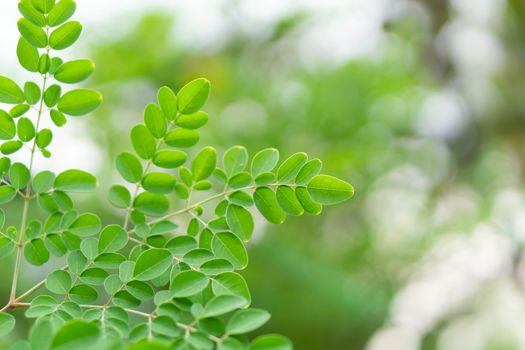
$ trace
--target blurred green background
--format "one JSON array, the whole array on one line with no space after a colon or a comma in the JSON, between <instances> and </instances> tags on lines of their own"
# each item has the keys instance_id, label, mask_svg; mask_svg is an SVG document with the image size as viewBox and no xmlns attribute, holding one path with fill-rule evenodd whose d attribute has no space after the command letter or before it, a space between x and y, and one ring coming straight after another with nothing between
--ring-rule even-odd
<instances>
[{"instance_id":1,"label":"blurred green background","mask_svg":"<svg viewBox=\"0 0 525 350\"><path fill-rule=\"evenodd\" d=\"M262 332L279 332L292 338L297 349L372 350L476 350L525 349L525 297L523 244L525 237L525 198L523 190L525 157L525 4L522 0L318 1L220 1L172 4L167 0L143 5L132 13L133 2L127 1L105 14L103 1L79 2L80 14L87 6L86 45L75 54L93 58L98 69L88 84L103 91L106 103L96 114L70 127L96 150L96 165L86 165L97 172L101 183L100 198L84 199L83 207L103 215L107 222L123 214L110 209L103 192L118 179L112 166L115 155L129 147L129 128L141 119L144 105L154 99L156 89L164 84L177 89L191 79L202 76L212 81L212 94L206 108L211 117L200 144L211 144L222 150L237 144L245 145L251 153L273 145L285 156L299 150L324 160L324 171L353 183L357 194L351 202L326 210L321 217L290 218L282 227L260 224L250 248L250 265L245 274L253 294L254 306L268 309L274 317ZM91 159L77 144L75 157ZM33 279L29 267L25 280ZM7 22L15 28L15 16ZM9 275L10 269L2 269L1 275Z\"/></svg>"}]
</instances>

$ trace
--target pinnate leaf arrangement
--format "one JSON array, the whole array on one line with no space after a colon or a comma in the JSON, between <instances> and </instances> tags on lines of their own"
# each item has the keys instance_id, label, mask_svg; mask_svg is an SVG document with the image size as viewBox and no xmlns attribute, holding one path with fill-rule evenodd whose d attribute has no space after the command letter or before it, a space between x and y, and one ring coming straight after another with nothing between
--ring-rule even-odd
<instances>
[{"instance_id":1,"label":"pinnate leaf arrangement","mask_svg":"<svg viewBox=\"0 0 525 350\"><path fill-rule=\"evenodd\" d=\"M257 211L272 224L282 224L287 215L320 214L323 206L340 203L353 196L353 188L346 182L320 173L322 165L320 159L309 159L305 153L296 153L282 161L276 148L263 149L251 158L243 146L233 146L219 158L214 147L194 148L200 139L199 129L207 123L209 115L201 110L209 94L211 83L202 78L191 81L175 94L169 87L159 88L157 102L148 104L144 111L144 123L134 126L130 132L132 149L116 156L116 168L124 182L110 187L108 201L123 212L123 222L104 226L96 214L76 211L70 193L93 191L97 185L96 177L82 170L67 170L57 175L50 171L32 172L35 156L49 157L53 132L39 126L42 118L50 118L57 127L63 126L69 117L83 116L96 109L102 102L102 95L95 90L73 88L63 93L61 84L75 84L87 79L94 72L94 63L87 58L65 62L56 56L79 38L83 26L71 18L77 8L74 0L22 0L18 6L23 17L17 22L21 36L16 49L20 66L39 75L39 83L28 81L23 87L7 77L0 76L0 103L15 105L8 111L0 110L1 172L0 205L22 200L22 210L0 211L0 258L14 256L15 263L9 298L0 311L0 336L7 337L17 326L12 311L21 308L25 317L34 320L26 339L14 341L10 349L164 349L281 350L292 349L291 340L275 334L252 337L250 333L265 324L271 316L267 311L250 307L251 297L246 281L240 273L249 264L245 244L250 240L254 227L253 213ZM52 256L63 259L65 267L53 271L27 291L20 291L17 284L23 260L36 267L46 264ZM8 155L26 151L30 154L28 164L12 162ZM46 213L44 217L29 218L30 206L37 206ZM5 227L6 218L20 225Z\"/></svg>"}]
</instances>

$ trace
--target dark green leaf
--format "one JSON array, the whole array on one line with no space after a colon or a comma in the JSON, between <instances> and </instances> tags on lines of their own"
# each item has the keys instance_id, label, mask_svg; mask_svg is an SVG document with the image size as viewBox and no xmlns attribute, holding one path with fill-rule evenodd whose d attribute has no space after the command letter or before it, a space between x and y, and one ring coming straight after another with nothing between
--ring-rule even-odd
<instances>
[{"instance_id":1,"label":"dark green leaf","mask_svg":"<svg viewBox=\"0 0 525 350\"><path fill-rule=\"evenodd\" d=\"M188 271L184 271L178 274L172 282L170 288L172 297L177 298L182 298L191 296L196 294L200 292L206 288L209 281L207 276L202 273L197 271L190 270Z\"/></svg>"},{"instance_id":2,"label":"dark green leaf","mask_svg":"<svg viewBox=\"0 0 525 350\"><path fill-rule=\"evenodd\" d=\"M24 245L24 256L29 263L33 265L39 266L45 264L49 259L49 253L44 243L41 239L37 238L32 240Z\"/></svg>"},{"instance_id":3,"label":"dark green leaf","mask_svg":"<svg viewBox=\"0 0 525 350\"><path fill-rule=\"evenodd\" d=\"M250 345L249 350L291 350L293 349L291 341L285 337L279 335L273 334L265 335L257 337Z\"/></svg>"},{"instance_id":4,"label":"dark green leaf","mask_svg":"<svg viewBox=\"0 0 525 350\"><path fill-rule=\"evenodd\" d=\"M248 262L248 256L245 248L243 244L239 238L234 234L230 232L221 232L216 234L213 238L212 243L212 248L213 252L217 258L222 258L227 260L233 265L236 270L243 269L247 266Z\"/></svg>"},{"instance_id":5,"label":"dark green leaf","mask_svg":"<svg viewBox=\"0 0 525 350\"><path fill-rule=\"evenodd\" d=\"M100 337L100 331L98 327L95 323L79 320L71 320L63 325L53 337L52 348L54 350L61 350L82 349L84 350L95 349Z\"/></svg>"},{"instance_id":6,"label":"dark green leaf","mask_svg":"<svg viewBox=\"0 0 525 350\"><path fill-rule=\"evenodd\" d=\"M295 191L297 198L306 212L312 215L319 215L322 211L322 205L314 201L305 187L297 187Z\"/></svg>"}]
</instances>

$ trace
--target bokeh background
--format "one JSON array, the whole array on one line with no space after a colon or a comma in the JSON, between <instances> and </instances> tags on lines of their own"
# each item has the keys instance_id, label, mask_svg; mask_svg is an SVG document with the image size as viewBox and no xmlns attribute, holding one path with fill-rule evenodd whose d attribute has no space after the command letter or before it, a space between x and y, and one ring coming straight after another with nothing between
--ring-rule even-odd
<instances>
[{"instance_id":1,"label":"bokeh background","mask_svg":"<svg viewBox=\"0 0 525 350\"><path fill-rule=\"evenodd\" d=\"M155 90L164 84L177 89L189 80L203 75L212 81L213 91L206 108L211 117L200 144L211 143L221 150L237 144L245 144L252 154L263 147L276 146L285 155L301 150L325 161L324 171L352 182L357 194L348 204L326 209L321 217L291 218L281 227L259 225L256 237L250 246L251 262L245 274L253 293L254 305L270 310L274 317L263 331L287 334L299 349L312 350L502 350L525 349L525 198L524 194L525 138L525 2L519 0L122 0L79 0L76 18L85 24L81 42L66 58L89 57L96 61L97 71L87 84L103 91L106 104L91 117L72 120L55 135L52 160L40 160L36 167L58 171L74 167L97 173L102 187L96 197L79 197L82 208L97 212L108 222L123 215L109 207L104 191L118 179L112 166L115 154L129 148L129 128L141 119L144 105L155 98ZM21 83L30 77L18 67L15 52L17 39L17 0L0 1L0 75L9 75ZM44 270L24 267L22 284L46 275ZM0 281L7 281L12 270L8 263L1 263ZM1 283L0 297L6 298L8 285Z\"/></svg>"}]
</instances>

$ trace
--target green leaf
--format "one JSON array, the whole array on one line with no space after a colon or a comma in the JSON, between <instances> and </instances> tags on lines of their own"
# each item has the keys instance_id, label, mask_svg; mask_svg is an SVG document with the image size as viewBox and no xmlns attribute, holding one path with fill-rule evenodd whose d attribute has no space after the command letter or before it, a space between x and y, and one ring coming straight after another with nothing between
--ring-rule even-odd
<instances>
[{"instance_id":1,"label":"green leaf","mask_svg":"<svg viewBox=\"0 0 525 350\"><path fill-rule=\"evenodd\" d=\"M98 294L96 290L92 287L88 285L84 284L78 284L73 287L69 290L68 294L71 300L77 303L86 304L94 302L98 298Z\"/></svg>"},{"instance_id":2,"label":"green leaf","mask_svg":"<svg viewBox=\"0 0 525 350\"><path fill-rule=\"evenodd\" d=\"M201 150L194 158L192 162L192 167L193 179L196 181L202 180L208 178L213 172L216 166L216 159L217 155L215 149L212 147L206 147Z\"/></svg>"},{"instance_id":3,"label":"green leaf","mask_svg":"<svg viewBox=\"0 0 525 350\"><path fill-rule=\"evenodd\" d=\"M196 144L200 140L200 135L198 131L194 130L181 128L177 128L167 133L164 140L167 145L174 147L185 148L190 147Z\"/></svg>"},{"instance_id":4,"label":"green leaf","mask_svg":"<svg viewBox=\"0 0 525 350\"><path fill-rule=\"evenodd\" d=\"M43 241L39 238L32 240L24 245L24 256L27 261L31 264L36 266L40 266L47 262L50 256L48 251Z\"/></svg>"},{"instance_id":5,"label":"green leaf","mask_svg":"<svg viewBox=\"0 0 525 350\"><path fill-rule=\"evenodd\" d=\"M223 166L225 171L228 176L230 176L244 170L248 162L249 155L245 147L241 146L235 146L228 149L225 153L223 157Z\"/></svg>"},{"instance_id":6,"label":"green leaf","mask_svg":"<svg viewBox=\"0 0 525 350\"><path fill-rule=\"evenodd\" d=\"M127 283L126 287L129 292L135 297L141 300L145 300L153 298L154 294L154 291L152 287L146 283L141 281L134 280Z\"/></svg>"},{"instance_id":7,"label":"green leaf","mask_svg":"<svg viewBox=\"0 0 525 350\"><path fill-rule=\"evenodd\" d=\"M43 149L50 145L50 144L52 140L52 132L49 128L44 128L37 133L36 138L36 144L39 148Z\"/></svg>"},{"instance_id":8,"label":"green leaf","mask_svg":"<svg viewBox=\"0 0 525 350\"><path fill-rule=\"evenodd\" d=\"M121 152L116 158L116 167L118 171L122 178L128 182L133 183L138 183L141 181L143 172L142 164L136 156L128 152Z\"/></svg>"},{"instance_id":9,"label":"green leaf","mask_svg":"<svg viewBox=\"0 0 525 350\"><path fill-rule=\"evenodd\" d=\"M125 261L125 257L121 254L115 253L103 253L101 254L95 258L94 263L95 265L104 269L117 269L121 263Z\"/></svg>"},{"instance_id":10,"label":"green leaf","mask_svg":"<svg viewBox=\"0 0 525 350\"><path fill-rule=\"evenodd\" d=\"M142 281L146 281L151 280L163 274L172 264L173 259L171 253L165 249L160 249L155 248L144 251L138 258L134 270L133 274L135 279Z\"/></svg>"},{"instance_id":11,"label":"green leaf","mask_svg":"<svg viewBox=\"0 0 525 350\"><path fill-rule=\"evenodd\" d=\"M54 185L55 189L63 191L72 192L89 192L96 188L97 184L97 180L96 177L82 170L71 169L63 172L58 175L54 181Z\"/></svg>"},{"instance_id":12,"label":"green leaf","mask_svg":"<svg viewBox=\"0 0 525 350\"><path fill-rule=\"evenodd\" d=\"M81 320L71 320L64 324L53 337L52 348L54 350L62 350L81 349L86 350L91 349L95 349L100 337L100 331L97 324Z\"/></svg>"},{"instance_id":13,"label":"green leaf","mask_svg":"<svg viewBox=\"0 0 525 350\"><path fill-rule=\"evenodd\" d=\"M11 118L17 118L25 114L30 108L30 106L26 104L19 104L10 109L9 114L10 117L11 115Z\"/></svg>"},{"instance_id":14,"label":"green leaf","mask_svg":"<svg viewBox=\"0 0 525 350\"><path fill-rule=\"evenodd\" d=\"M177 102L178 106L178 111L183 114L188 114L196 112L203 107L208 97L210 89L210 84L208 80L203 78L199 78L190 82L181 88L178 94Z\"/></svg>"},{"instance_id":15,"label":"green leaf","mask_svg":"<svg viewBox=\"0 0 525 350\"><path fill-rule=\"evenodd\" d=\"M259 309L248 309L244 310L240 310L233 315L228 322L226 328L227 334L244 334L252 331L257 329L263 325L269 320L271 316L267 311Z\"/></svg>"},{"instance_id":16,"label":"green leaf","mask_svg":"<svg viewBox=\"0 0 525 350\"><path fill-rule=\"evenodd\" d=\"M110 188L108 198L111 204L118 208L128 208L131 203L131 195L129 191L124 186L120 185L115 185Z\"/></svg>"},{"instance_id":17,"label":"green leaf","mask_svg":"<svg viewBox=\"0 0 525 350\"><path fill-rule=\"evenodd\" d=\"M71 84L80 82L86 79L94 72L95 66L94 62L88 59L79 59L64 63L60 65L54 74L54 78L58 81L65 83Z\"/></svg>"},{"instance_id":18,"label":"green leaf","mask_svg":"<svg viewBox=\"0 0 525 350\"><path fill-rule=\"evenodd\" d=\"M231 263L227 260L223 259L213 259L203 263L200 267L200 271L206 274L207 275L216 275L225 272L233 271L233 267ZM202 238L202 234L201 232L201 236Z\"/></svg>"},{"instance_id":19,"label":"green leaf","mask_svg":"<svg viewBox=\"0 0 525 350\"><path fill-rule=\"evenodd\" d=\"M56 84L53 84L46 89L44 93L44 102L47 107L52 107L56 105L59 101L61 96L62 91L60 86Z\"/></svg>"},{"instance_id":20,"label":"green leaf","mask_svg":"<svg viewBox=\"0 0 525 350\"><path fill-rule=\"evenodd\" d=\"M161 168L170 169L176 168L184 164L187 160L187 156L184 152L176 150L161 150L155 154L153 158L153 163Z\"/></svg>"},{"instance_id":21,"label":"green leaf","mask_svg":"<svg viewBox=\"0 0 525 350\"><path fill-rule=\"evenodd\" d=\"M17 140L12 140L14 141L9 141L4 143L0 146L0 150L3 154L7 155L15 153L23 147L23 143L22 142Z\"/></svg>"},{"instance_id":22,"label":"green leaf","mask_svg":"<svg viewBox=\"0 0 525 350\"><path fill-rule=\"evenodd\" d=\"M309 193L314 201L326 205L337 204L347 200L353 196L354 190L350 184L337 178L327 175L317 175L308 183L307 188Z\"/></svg>"},{"instance_id":23,"label":"green leaf","mask_svg":"<svg viewBox=\"0 0 525 350\"><path fill-rule=\"evenodd\" d=\"M306 212L312 215L319 215L322 211L322 205L314 201L305 187L297 187L295 191L296 196L299 201Z\"/></svg>"},{"instance_id":24,"label":"green leaf","mask_svg":"<svg viewBox=\"0 0 525 350\"><path fill-rule=\"evenodd\" d=\"M322 161L318 159L312 159L305 163L300 170L295 179L295 183L299 185L306 185L314 176L318 175L322 168Z\"/></svg>"},{"instance_id":25,"label":"green leaf","mask_svg":"<svg viewBox=\"0 0 525 350\"><path fill-rule=\"evenodd\" d=\"M245 350L245 347L241 341L235 338L226 338L218 345L217 350Z\"/></svg>"},{"instance_id":26,"label":"green leaf","mask_svg":"<svg viewBox=\"0 0 525 350\"><path fill-rule=\"evenodd\" d=\"M172 338L182 335L182 329L178 328L174 320L167 316L159 316L154 319L152 323L152 331L157 334Z\"/></svg>"},{"instance_id":27,"label":"green leaf","mask_svg":"<svg viewBox=\"0 0 525 350\"><path fill-rule=\"evenodd\" d=\"M236 309L241 308L247 305L247 302L245 298L240 297L232 295L220 295L211 299L205 307L203 317L214 317L226 314Z\"/></svg>"},{"instance_id":28,"label":"green leaf","mask_svg":"<svg viewBox=\"0 0 525 350\"><path fill-rule=\"evenodd\" d=\"M166 244L166 248L170 250L173 255L179 258L183 256L188 252L198 247L196 239L190 236L184 235L182 236L177 236L173 238Z\"/></svg>"},{"instance_id":29,"label":"green leaf","mask_svg":"<svg viewBox=\"0 0 525 350\"><path fill-rule=\"evenodd\" d=\"M308 157L306 153L300 152L294 154L288 158L282 163L278 169L277 174L277 178L279 182L284 183L288 183L294 180L304 164L306 163Z\"/></svg>"},{"instance_id":30,"label":"green leaf","mask_svg":"<svg viewBox=\"0 0 525 350\"><path fill-rule=\"evenodd\" d=\"M54 6L55 4L55 0L31 0L31 2L34 8L40 12L44 14L45 14L49 13Z\"/></svg>"},{"instance_id":31,"label":"green leaf","mask_svg":"<svg viewBox=\"0 0 525 350\"><path fill-rule=\"evenodd\" d=\"M116 252L123 248L127 245L128 239L128 235L126 231L121 226L113 224L105 227L101 232L98 244L98 249L100 253L109 252Z\"/></svg>"},{"instance_id":32,"label":"green leaf","mask_svg":"<svg viewBox=\"0 0 525 350\"><path fill-rule=\"evenodd\" d=\"M167 194L173 191L176 182L176 178L170 174L159 172L151 172L146 174L142 180L142 185L145 190L155 193L162 194Z\"/></svg>"},{"instance_id":33,"label":"green leaf","mask_svg":"<svg viewBox=\"0 0 525 350\"><path fill-rule=\"evenodd\" d=\"M14 329L16 322L15 318L11 315L3 312L0 312L0 336L3 337L8 334Z\"/></svg>"},{"instance_id":34,"label":"green leaf","mask_svg":"<svg viewBox=\"0 0 525 350\"><path fill-rule=\"evenodd\" d=\"M81 250L75 250L70 253L67 258L67 265L69 270L75 274L79 274L83 271L86 266L87 262L87 260L84 256L80 251Z\"/></svg>"},{"instance_id":35,"label":"green leaf","mask_svg":"<svg viewBox=\"0 0 525 350\"><path fill-rule=\"evenodd\" d=\"M170 350L171 348L167 346L163 343L155 340L150 340L144 339L130 346L127 350Z\"/></svg>"},{"instance_id":36,"label":"green leaf","mask_svg":"<svg viewBox=\"0 0 525 350\"><path fill-rule=\"evenodd\" d=\"M60 0L53 8L48 15L48 22L49 26L54 27L59 25L63 23L69 19L74 13L76 9L76 3L72 0Z\"/></svg>"},{"instance_id":37,"label":"green leaf","mask_svg":"<svg viewBox=\"0 0 525 350\"><path fill-rule=\"evenodd\" d=\"M75 21L71 21L64 24L52 32L49 38L49 44L53 49L57 50L61 50L66 48L70 46L77 40L80 35L82 30L82 26L79 22Z\"/></svg>"},{"instance_id":38,"label":"green leaf","mask_svg":"<svg viewBox=\"0 0 525 350\"><path fill-rule=\"evenodd\" d=\"M185 114L181 115L175 120L175 124L180 127L188 129L197 129L203 126L207 123L209 118L207 112L200 111L190 114Z\"/></svg>"},{"instance_id":39,"label":"green leaf","mask_svg":"<svg viewBox=\"0 0 525 350\"><path fill-rule=\"evenodd\" d=\"M54 109L50 111L50 116L54 124L58 127L60 127L66 124L66 119L63 113L57 110L54 110Z\"/></svg>"},{"instance_id":40,"label":"green leaf","mask_svg":"<svg viewBox=\"0 0 525 350\"><path fill-rule=\"evenodd\" d=\"M234 175L229 179L228 183L228 187L235 189L243 188L248 186L251 183L252 179L250 173L243 171Z\"/></svg>"},{"instance_id":41,"label":"green leaf","mask_svg":"<svg viewBox=\"0 0 525 350\"><path fill-rule=\"evenodd\" d=\"M46 53L45 53L40 56L38 64L38 69L39 73L44 74L48 73L49 69L51 65L51 60L50 56Z\"/></svg>"},{"instance_id":42,"label":"green leaf","mask_svg":"<svg viewBox=\"0 0 525 350\"><path fill-rule=\"evenodd\" d=\"M24 164L20 163L13 163L9 171L9 175L11 182L12 186L17 189L22 189L26 187L29 183L30 179L30 173L28 168Z\"/></svg>"},{"instance_id":43,"label":"green leaf","mask_svg":"<svg viewBox=\"0 0 525 350\"><path fill-rule=\"evenodd\" d=\"M15 248L15 242L9 238L0 236L0 258L3 258L9 255L14 252Z\"/></svg>"},{"instance_id":44,"label":"green leaf","mask_svg":"<svg viewBox=\"0 0 525 350\"><path fill-rule=\"evenodd\" d=\"M28 43L37 48L42 48L46 47L47 43L48 43L47 36L44 30L31 22L25 18L21 18L18 22L18 27L19 31L22 36Z\"/></svg>"},{"instance_id":45,"label":"green leaf","mask_svg":"<svg viewBox=\"0 0 525 350\"><path fill-rule=\"evenodd\" d=\"M202 273L197 271L190 270L188 271L184 271L178 274L173 280L170 288L172 297L177 298L182 298L191 296L196 294L204 290L208 285L209 281L207 276Z\"/></svg>"},{"instance_id":46,"label":"green leaf","mask_svg":"<svg viewBox=\"0 0 525 350\"><path fill-rule=\"evenodd\" d=\"M133 204L135 208L144 214L150 216L158 217L164 215L168 211L170 203L168 199L164 195L148 192L143 192L138 195L135 199Z\"/></svg>"},{"instance_id":47,"label":"green leaf","mask_svg":"<svg viewBox=\"0 0 525 350\"><path fill-rule=\"evenodd\" d=\"M246 282L242 276L237 273L233 272L225 272L216 276L212 281L212 289L215 295L234 295L242 297L249 303L251 302L251 296Z\"/></svg>"},{"instance_id":48,"label":"green leaf","mask_svg":"<svg viewBox=\"0 0 525 350\"><path fill-rule=\"evenodd\" d=\"M233 265L236 270L244 269L248 263L248 258L246 250L243 244L238 237L234 234L230 232L221 232L216 234L213 238L212 243L212 248L213 252L217 258L222 258L227 260Z\"/></svg>"},{"instance_id":49,"label":"green leaf","mask_svg":"<svg viewBox=\"0 0 525 350\"><path fill-rule=\"evenodd\" d=\"M90 213L83 213L69 226L68 230L72 233L78 236L82 237L86 237L91 236L99 232L101 227L101 222L99 217L94 214Z\"/></svg>"},{"instance_id":50,"label":"green leaf","mask_svg":"<svg viewBox=\"0 0 525 350\"><path fill-rule=\"evenodd\" d=\"M32 182L32 186L33 190L37 193L43 193L49 191L52 187L55 179L55 175L53 172L49 171L42 171L37 174L34 178Z\"/></svg>"},{"instance_id":51,"label":"green leaf","mask_svg":"<svg viewBox=\"0 0 525 350\"><path fill-rule=\"evenodd\" d=\"M146 126L154 137L158 139L163 138L167 130L167 126L165 117L163 112L159 106L153 103L149 103L146 107L144 111L144 122Z\"/></svg>"},{"instance_id":52,"label":"green leaf","mask_svg":"<svg viewBox=\"0 0 525 350\"><path fill-rule=\"evenodd\" d=\"M176 117L178 111L177 106L177 98L174 92L168 87L164 86L158 90L157 99L160 106L164 114L168 120L174 120Z\"/></svg>"},{"instance_id":53,"label":"green leaf","mask_svg":"<svg viewBox=\"0 0 525 350\"><path fill-rule=\"evenodd\" d=\"M286 214L281 208L276 198L276 194L268 187L260 187L254 192L253 196L254 202L257 208L261 213L270 223L279 224L283 223L286 218Z\"/></svg>"},{"instance_id":54,"label":"green leaf","mask_svg":"<svg viewBox=\"0 0 525 350\"><path fill-rule=\"evenodd\" d=\"M30 119L23 117L18 120L17 127L17 134L20 140L24 142L27 142L33 139L35 135L35 128L33 124Z\"/></svg>"},{"instance_id":55,"label":"green leaf","mask_svg":"<svg viewBox=\"0 0 525 350\"><path fill-rule=\"evenodd\" d=\"M10 104L16 104L24 102L25 100L24 92L22 90L14 81L4 76L0 76L0 102Z\"/></svg>"},{"instance_id":56,"label":"green leaf","mask_svg":"<svg viewBox=\"0 0 525 350\"><path fill-rule=\"evenodd\" d=\"M133 147L135 151L141 158L146 159L151 159L155 155L156 147L155 141L152 134L146 126L142 124L138 124L132 128L131 133L131 140Z\"/></svg>"},{"instance_id":57,"label":"green leaf","mask_svg":"<svg viewBox=\"0 0 525 350\"><path fill-rule=\"evenodd\" d=\"M291 350L293 349L291 341L287 338L283 336L274 334L266 335L257 337L250 345L249 350Z\"/></svg>"},{"instance_id":58,"label":"green leaf","mask_svg":"<svg viewBox=\"0 0 525 350\"><path fill-rule=\"evenodd\" d=\"M94 268L89 268L85 270L81 273L79 277L81 281L89 285L96 286L98 286L103 285L105 280L109 277L109 273L104 269L96 267Z\"/></svg>"},{"instance_id":59,"label":"green leaf","mask_svg":"<svg viewBox=\"0 0 525 350\"><path fill-rule=\"evenodd\" d=\"M277 164L279 160L279 151L274 148L268 148L260 151L253 157L251 165L251 170L252 176L256 177L263 173L270 172L274 169Z\"/></svg>"},{"instance_id":60,"label":"green leaf","mask_svg":"<svg viewBox=\"0 0 525 350\"><path fill-rule=\"evenodd\" d=\"M46 279L45 284L46 288L53 293L57 294L62 295L67 293L71 287L72 281L71 277L69 273L63 270L56 270L49 274Z\"/></svg>"},{"instance_id":61,"label":"green leaf","mask_svg":"<svg viewBox=\"0 0 525 350\"><path fill-rule=\"evenodd\" d=\"M3 140L9 140L13 138L16 134L16 127L14 122L10 115L8 114L4 111L0 110L0 139Z\"/></svg>"},{"instance_id":62,"label":"green leaf","mask_svg":"<svg viewBox=\"0 0 525 350\"><path fill-rule=\"evenodd\" d=\"M83 254L88 260L92 260L97 256L98 252L98 243L97 239L90 237L92 238L87 238L82 240L80 245L80 249Z\"/></svg>"},{"instance_id":63,"label":"green leaf","mask_svg":"<svg viewBox=\"0 0 525 350\"><path fill-rule=\"evenodd\" d=\"M102 95L97 91L90 89L78 89L67 92L60 99L57 106L60 111L71 116L81 116L89 113L93 111L99 107L102 102Z\"/></svg>"},{"instance_id":64,"label":"green leaf","mask_svg":"<svg viewBox=\"0 0 525 350\"><path fill-rule=\"evenodd\" d=\"M228 225L232 231L244 241L248 241L251 237L254 228L254 224L252 216L250 212L244 208L234 204L228 206L226 213L226 218Z\"/></svg>"},{"instance_id":65,"label":"green leaf","mask_svg":"<svg viewBox=\"0 0 525 350\"><path fill-rule=\"evenodd\" d=\"M22 36L19 40L17 47L17 55L20 65L27 70L31 72L37 72L38 70L39 54L37 49L26 40Z\"/></svg>"},{"instance_id":66,"label":"green leaf","mask_svg":"<svg viewBox=\"0 0 525 350\"><path fill-rule=\"evenodd\" d=\"M304 210L300 202L297 198L295 192L291 187L284 185L277 187L276 196L277 200L282 209L288 214L291 215L299 216L303 214Z\"/></svg>"},{"instance_id":67,"label":"green leaf","mask_svg":"<svg viewBox=\"0 0 525 350\"><path fill-rule=\"evenodd\" d=\"M35 83L33 82L26 82L24 85L24 95L26 100L28 104L33 105L40 101L41 93L40 87Z\"/></svg>"},{"instance_id":68,"label":"green leaf","mask_svg":"<svg viewBox=\"0 0 525 350\"><path fill-rule=\"evenodd\" d=\"M21 0L18 5L18 8L20 12L23 16L34 24L40 27L44 27L46 24L46 20L45 16L34 8L30 0Z\"/></svg>"}]
</instances>

